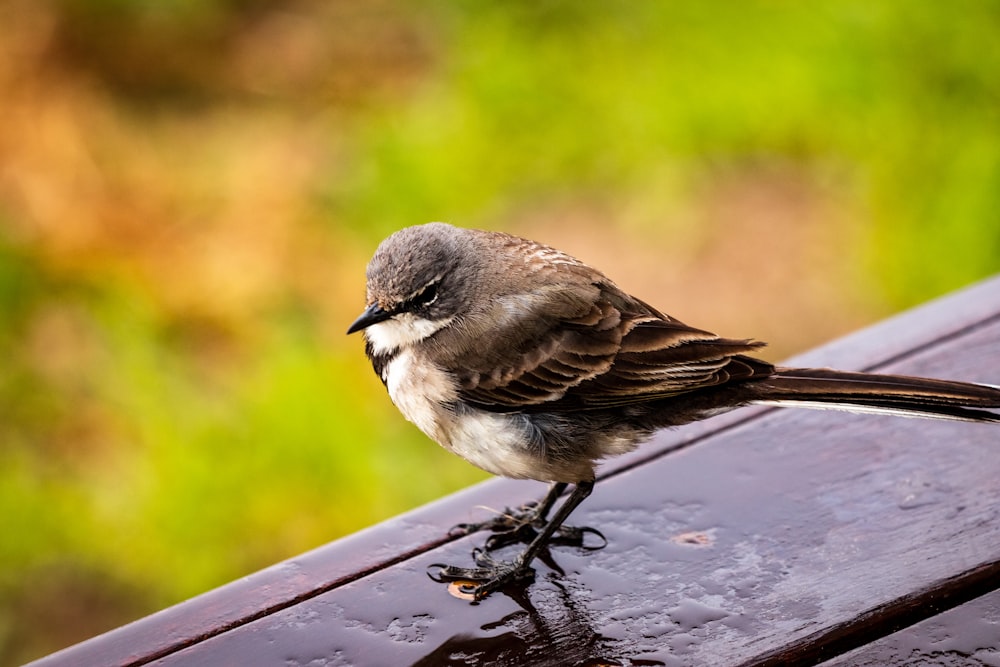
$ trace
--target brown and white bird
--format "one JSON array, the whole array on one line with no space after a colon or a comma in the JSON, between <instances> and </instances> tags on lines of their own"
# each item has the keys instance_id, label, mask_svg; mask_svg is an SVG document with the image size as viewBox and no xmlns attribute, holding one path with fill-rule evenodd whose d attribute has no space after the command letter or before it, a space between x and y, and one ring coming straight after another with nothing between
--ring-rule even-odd
<instances>
[{"instance_id":1,"label":"brown and white bird","mask_svg":"<svg viewBox=\"0 0 1000 667\"><path fill-rule=\"evenodd\" d=\"M520 517L523 522L540 526L527 548L512 562L497 562L481 551L477 568L442 566L441 578L479 582L468 589L477 600L513 580L532 576L531 562L579 503L592 492L597 461L630 451L658 429L684 424L749 404L816 407L984 422L1000 422L1000 415L985 409L1000 407L1000 388L959 382L830 370L776 367L750 355L764 344L746 339L729 339L686 325L621 290L601 272L551 247L502 233L459 228L440 222L397 231L381 243L367 267L367 307L347 332L364 331L367 354L398 409L428 436L473 464L495 475L552 482L547 498ZM574 490L549 521L546 516L569 483Z\"/></svg>"}]
</instances>

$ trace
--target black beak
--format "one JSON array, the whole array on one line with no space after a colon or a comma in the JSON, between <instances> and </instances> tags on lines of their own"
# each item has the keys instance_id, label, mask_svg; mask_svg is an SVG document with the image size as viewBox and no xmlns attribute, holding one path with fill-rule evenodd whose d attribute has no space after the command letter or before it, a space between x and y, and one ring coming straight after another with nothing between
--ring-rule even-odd
<instances>
[{"instance_id":1,"label":"black beak","mask_svg":"<svg viewBox=\"0 0 1000 667\"><path fill-rule=\"evenodd\" d=\"M353 322L347 331L347 335L364 329L369 326L386 320L390 318L392 314L382 309L376 302L367 307L363 313Z\"/></svg>"}]
</instances>

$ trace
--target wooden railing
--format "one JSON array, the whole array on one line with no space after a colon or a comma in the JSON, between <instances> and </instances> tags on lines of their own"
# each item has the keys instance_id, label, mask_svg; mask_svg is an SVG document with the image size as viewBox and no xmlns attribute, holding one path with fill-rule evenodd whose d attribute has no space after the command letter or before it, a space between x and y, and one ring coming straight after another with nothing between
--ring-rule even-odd
<instances>
[{"instance_id":1,"label":"wooden railing","mask_svg":"<svg viewBox=\"0 0 1000 667\"><path fill-rule=\"evenodd\" d=\"M470 564L470 550L486 538L481 534L449 539L446 529L542 494L542 485L501 480L485 483L265 570L34 663L39 667L94 665L356 665L458 664L497 665L785 665L1000 664L1000 426L799 410L750 408L662 434L635 453L606 463L592 496L571 518L601 531L609 543L600 550L555 545L537 568L534 584L469 604L426 576L431 563ZM893 372L1000 384L1000 281L999 277L887 321L795 359L793 363Z\"/></svg>"}]
</instances>

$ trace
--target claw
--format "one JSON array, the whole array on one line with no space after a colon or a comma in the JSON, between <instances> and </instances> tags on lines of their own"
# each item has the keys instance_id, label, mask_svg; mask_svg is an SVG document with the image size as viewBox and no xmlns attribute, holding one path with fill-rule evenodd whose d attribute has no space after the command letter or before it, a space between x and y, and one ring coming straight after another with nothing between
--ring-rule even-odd
<instances>
[{"instance_id":1,"label":"claw","mask_svg":"<svg viewBox=\"0 0 1000 667\"><path fill-rule=\"evenodd\" d=\"M447 536L452 537L459 537L471 534L477 530L479 524L467 523L460 523L451 527L447 532Z\"/></svg>"},{"instance_id":2,"label":"claw","mask_svg":"<svg viewBox=\"0 0 1000 667\"><path fill-rule=\"evenodd\" d=\"M492 518L485 521L473 523L458 523L448 531L448 536L462 536L485 530L493 532L505 532L518 529L522 525L529 525L538 519L537 513L534 509L535 503L529 503L515 510L508 508Z\"/></svg>"},{"instance_id":3,"label":"claw","mask_svg":"<svg viewBox=\"0 0 1000 667\"><path fill-rule=\"evenodd\" d=\"M454 595L476 601L512 583L532 580L535 576L530 564L537 556L547 560L547 546L549 542L573 544L588 550L603 548L608 542L599 531L591 528L564 528L563 523L569 515L593 490L594 480L581 480L575 484L572 492L560 506L551 520L546 518L554 503L567 486L566 482L554 482L542 503L527 503L516 512L508 511L483 524L460 524L451 530L466 534L486 527L498 532L486 542L485 549L477 549L472 553L477 567L466 568L437 564L430 566L437 569L435 574L427 573L436 582L449 582L449 591ZM512 562L497 561L490 555L491 551L515 542L528 541L528 547ZM587 535L596 535L602 543L596 546L588 546L583 543Z\"/></svg>"},{"instance_id":4,"label":"claw","mask_svg":"<svg viewBox=\"0 0 1000 667\"><path fill-rule=\"evenodd\" d=\"M486 568L465 568L457 566L436 563L428 566L428 575L434 582L441 583L456 581L467 581L476 582L488 580L492 576L493 570ZM437 568L437 573L430 572L431 568Z\"/></svg>"},{"instance_id":5,"label":"claw","mask_svg":"<svg viewBox=\"0 0 1000 667\"><path fill-rule=\"evenodd\" d=\"M430 565L429 570L436 567L437 573L428 572L428 576L437 583L448 583L454 586L459 597L478 601L511 583L531 580L535 577L533 568L522 564L519 559L511 562L494 560L486 551L477 549L473 553L474 559L479 567L467 568L437 563Z\"/></svg>"},{"instance_id":6,"label":"claw","mask_svg":"<svg viewBox=\"0 0 1000 667\"><path fill-rule=\"evenodd\" d=\"M550 539L549 544L569 546L574 546L587 551L594 551L602 549L607 546L608 542L607 538L599 530L586 526L582 527L562 526ZM601 543L594 545L587 545L584 538L588 535L592 535L597 537Z\"/></svg>"},{"instance_id":7,"label":"claw","mask_svg":"<svg viewBox=\"0 0 1000 667\"><path fill-rule=\"evenodd\" d=\"M599 530L586 526L581 527L567 526L561 526L549 541L549 545L571 546L590 551L603 549L608 543L607 539ZM528 544L539 534L534 526L529 524L522 524L511 530L495 533L486 539L483 547L488 551L496 551L512 544L519 543ZM592 535L597 537L600 543L595 545L588 545L585 541L587 535Z\"/></svg>"},{"instance_id":8,"label":"claw","mask_svg":"<svg viewBox=\"0 0 1000 667\"><path fill-rule=\"evenodd\" d=\"M513 528L500 532L495 532L486 539L484 548L489 551L497 550L515 543L521 543L526 544L531 542L538 534L534 527L528 523L523 523Z\"/></svg>"}]
</instances>

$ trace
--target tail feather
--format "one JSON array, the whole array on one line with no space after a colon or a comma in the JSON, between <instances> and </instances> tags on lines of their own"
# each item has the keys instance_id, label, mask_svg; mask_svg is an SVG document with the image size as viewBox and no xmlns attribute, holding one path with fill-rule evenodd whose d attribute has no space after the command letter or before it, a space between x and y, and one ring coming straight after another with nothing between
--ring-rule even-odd
<instances>
[{"instance_id":1,"label":"tail feather","mask_svg":"<svg viewBox=\"0 0 1000 667\"><path fill-rule=\"evenodd\" d=\"M1000 422L1000 415L982 408L1000 408L1000 388L986 385L894 375L882 375L821 369L777 368L771 377L754 382L755 403L787 405L866 412L890 413L899 415L986 422Z\"/></svg>"}]
</instances>

